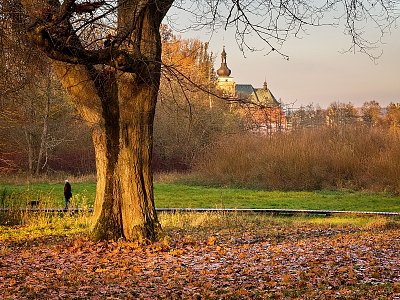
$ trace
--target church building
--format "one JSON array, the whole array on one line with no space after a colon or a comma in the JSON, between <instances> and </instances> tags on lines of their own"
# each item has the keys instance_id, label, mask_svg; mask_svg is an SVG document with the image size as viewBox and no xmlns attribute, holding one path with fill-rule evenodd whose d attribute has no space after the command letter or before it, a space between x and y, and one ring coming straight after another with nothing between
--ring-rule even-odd
<instances>
[{"instance_id":1,"label":"church building","mask_svg":"<svg viewBox=\"0 0 400 300\"><path fill-rule=\"evenodd\" d=\"M240 84L235 82L234 78L230 76L231 72L227 65L227 55L224 46L221 55L221 65L217 72L217 78L216 85L224 97L228 97L240 104L239 105L241 111L251 122L254 130L260 131L273 132L286 129L287 125L286 118L280 102L276 99L268 87L267 83L265 80L262 88L255 88L250 84Z\"/></svg>"}]
</instances>

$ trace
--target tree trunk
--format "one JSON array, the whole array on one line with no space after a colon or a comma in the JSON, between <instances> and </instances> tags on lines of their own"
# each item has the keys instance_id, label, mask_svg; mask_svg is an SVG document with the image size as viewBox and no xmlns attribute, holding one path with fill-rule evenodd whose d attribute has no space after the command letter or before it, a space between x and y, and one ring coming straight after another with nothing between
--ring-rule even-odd
<instances>
[{"instance_id":1,"label":"tree trunk","mask_svg":"<svg viewBox=\"0 0 400 300\"><path fill-rule=\"evenodd\" d=\"M139 31L141 35L140 52L151 58L153 62L148 64L148 74L142 76L132 73L126 73L106 67L101 71L97 70L90 66L74 65L54 61L55 70L63 85L72 97L75 107L80 114L88 123L92 130L92 136L95 149L97 177L96 197L94 211L94 224L92 230L92 235L95 240L106 240L123 238L129 240L136 240L142 243L156 240L160 227L155 209L153 190L153 182L151 166L153 139L153 125L160 75L161 45L158 26L152 18L152 13L149 9L143 17Z\"/></svg>"},{"instance_id":2,"label":"tree trunk","mask_svg":"<svg viewBox=\"0 0 400 300\"><path fill-rule=\"evenodd\" d=\"M33 156L34 158L33 140L31 132L30 133L29 129L25 128L24 130L27 148L28 164L28 169L30 174L33 174Z\"/></svg>"},{"instance_id":3,"label":"tree trunk","mask_svg":"<svg viewBox=\"0 0 400 300\"><path fill-rule=\"evenodd\" d=\"M42 167L42 162L45 151L46 153L47 147L48 131L50 108L50 96L49 89L50 83L47 87L46 98L47 98L45 110L43 118L43 124L41 137L40 141L40 145L36 166L36 170L34 174L39 175L41 168L44 168L45 164L44 163Z\"/></svg>"},{"instance_id":4,"label":"tree trunk","mask_svg":"<svg viewBox=\"0 0 400 300\"><path fill-rule=\"evenodd\" d=\"M95 240L106 240L124 238L128 240L138 240L139 242L154 241L160 228L155 209L153 193L153 183L151 167L153 136L153 124L158 85L140 84L136 83L135 75L127 73L119 73L113 83L108 87L103 80L104 90L99 92L86 66L70 65L64 63L54 62L55 69L63 84L69 92L77 110L86 120L91 128L96 157L97 182L92 235Z\"/></svg>"},{"instance_id":5,"label":"tree trunk","mask_svg":"<svg viewBox=\"0 0 400 300\"><path fill-rule=\"evenodd\" d=\"M143 86L138 90L134 90L133 74L120 74L118 81L118 98L120 106L115 103L103 106L103 114L116 115L105 117L105 120L119 120L119 122L106 122L103 128L98 128L93 131L93 138L96 154L96 165L98 177L95 210L95 223L93 234L95 239L117 239L121 237L142 242L155 240L159 226L155 209L153 193L153 185L151 167L153 132L153 123L155 103L154 99L156 91L153 86Z\"/></svg>"},{"instance_id":6,"label":"tree trunk","mask_svg":"<svg viewBox=\"0 0 400 300\"><path fill-rule=\"evenodd\" d=\"M35 140L33 132L34 122L34 115L33 117L34 112L32 99L28 99L28 103L26 105L26 113L24 117L25 117L27 121L24 126L24 130L27 149L28 163L28 170L30 175L34 175L34 167L35 149L34 140Z\"/></svg>"}]
</instances>

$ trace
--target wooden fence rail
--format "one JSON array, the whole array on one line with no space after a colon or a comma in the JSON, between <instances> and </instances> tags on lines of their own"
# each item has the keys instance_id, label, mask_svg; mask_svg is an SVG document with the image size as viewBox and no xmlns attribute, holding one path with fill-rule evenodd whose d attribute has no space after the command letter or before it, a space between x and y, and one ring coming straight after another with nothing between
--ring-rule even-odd
<instances>
[{"instance_id":1,"label":"wooden fence rail","mask_svg":"<svg viewBox=\"0 0 400 300\"><path fill-rule=\"evenodd\" d=\"M157 212L185 213L188 212L207 212L230 213L246 213L267 214L271 214L275 215L279 214L290 215L325 215L327 216L340 214L343 215L371 215L394 216L400 216L400 212L383 212L361 211L349 211L327 210L317 210L295 209L266 209L244 208L240 209L234 208L156 208ZM35 212L58 213L63 213L68 212L73 213L86 212L93 213L93 208L84 209L80 208L71 208L67 209L59 208L0 208L0 212L5 212L13 210L19 210L23 212Z\"/></svg>"}]
</instances>

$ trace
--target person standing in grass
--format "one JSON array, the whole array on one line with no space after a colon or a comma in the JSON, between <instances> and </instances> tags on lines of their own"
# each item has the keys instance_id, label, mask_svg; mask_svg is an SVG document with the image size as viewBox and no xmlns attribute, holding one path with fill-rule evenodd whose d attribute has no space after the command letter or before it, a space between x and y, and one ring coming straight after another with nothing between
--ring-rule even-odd
<instances>
[{"instance_id":1,"label":"person standing in grass","mask_svg":"<svg viewBox=\"0 0 400 300\"><path fill-rule=\"evenodd\" d=\"M70 198L72 197L72 189L70 184L68 180L69 179L65 180L64 190L65 204L65 209L68 209L68 206L70 202Z\"/></svg>"}]
</instances>

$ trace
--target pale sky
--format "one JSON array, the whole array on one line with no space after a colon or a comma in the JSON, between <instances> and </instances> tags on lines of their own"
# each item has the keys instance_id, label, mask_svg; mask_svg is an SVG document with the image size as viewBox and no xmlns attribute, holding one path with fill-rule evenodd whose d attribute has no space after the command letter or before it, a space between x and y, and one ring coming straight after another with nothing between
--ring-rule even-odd
<instances>
[{"instance_id":1,"label":"pale sky","mask_svg":"<svg viewBox=\"0 0 400 300\"><path fill-rule=\"evenodd\" d=\"M343 34L343 28L324 27L311 30L300 39L291 37L280 50L291 57L288 62L275 52L266 56L261 52L247 52L243 55L236 44L233 33L223 31L215 33L210 37L209 33L199 32L187 32L180 35L185 38L197 38L210 44L210 48L216 56L215 69L219 68L221 61L220 54L224 44L226 49L228 66L232 71L231 76L235 79L236 83L251 84L255 87L262 87L263 82L266 78L268 86L276 98L286 104L295 103L294 108L311 103L326 107L333 102L352 103L356 106L361 106L365 101L377 100L383 108L391 102L400 103L400 27L396 28L383 38L384 45L378 45L379 49L375 53L382 53L381 57L374 62L367 55L360 53L340 53L351 46L349 37Z\"/></svg>"}]
</instances>

